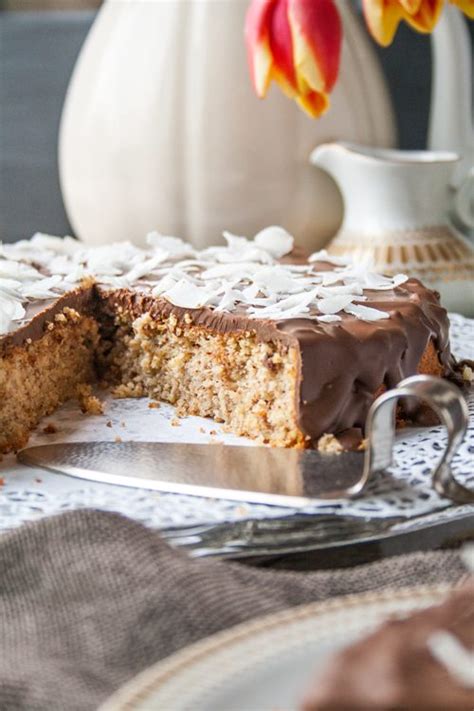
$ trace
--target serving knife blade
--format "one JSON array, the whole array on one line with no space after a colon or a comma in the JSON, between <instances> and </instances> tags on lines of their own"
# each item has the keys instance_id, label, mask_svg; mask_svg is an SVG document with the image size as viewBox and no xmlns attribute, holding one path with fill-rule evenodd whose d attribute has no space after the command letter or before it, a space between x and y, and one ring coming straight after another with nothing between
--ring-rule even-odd
<instances>
[{"instance_id":1,"label":"serving knife blade","mask_svg":"<svg viewBox=\"0 0 474 711\"><path fill-rule=\"evenodd\" d=\"M262 447L150 442L99 442L56 444L28 448L17 454L20 462L93 481L176 493L282 506L304 507L316 502L338 502L362 495L373 474L384 472L392 463L395 434L395 410L400 397L414 397L422 400L434 410L447 429L447 444L441 458L433 468L432 483L438 494L459 503L474 503L474 493L456 481L451 468L451 461L466 432L468 419L467 405L459 389L442 378L421 375L407 378L395 389L390 390L377 398L369 411L366 422L368 444L365 452L344 452L334 455L323 454L317 451Z\"/></svg>"},{"instance_id":2,"label":"serving knife blade","mask_svg":"<svg viewBox=\"0 0 474 711\"><path fill-rule=\"evenodd\" d=\"M324 455L316 451L264 447L150 442L87 442L43 445L22 450L17 457L22 463L85 479L111 484L167 492L283 506L303 507L317 500L338 501L348 498L351 489L360 480L363 467L363 453L347 452L337 456Z\"/></svg>"}]
</instances>

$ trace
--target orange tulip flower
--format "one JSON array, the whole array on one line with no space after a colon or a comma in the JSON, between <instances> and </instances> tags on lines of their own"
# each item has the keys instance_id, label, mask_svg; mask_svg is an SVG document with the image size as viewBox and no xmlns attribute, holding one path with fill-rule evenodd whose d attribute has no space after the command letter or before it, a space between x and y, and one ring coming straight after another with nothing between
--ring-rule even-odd
<instances>
[{"instance_id":1,"label":"orange tulip flower","mask_svg":"<svg viewBox=\"0 0 474 711\"><path fill-rule=\"evenodd\" d=\"M363 0L364 13L369 30L378 43L384 46L389 45L392 41L399 24L403 20L420 32L429 33L434 29L443 8L444 0ZM465 3L467 0L458 0Z\"/></svg>"},{"instance_id":2,"label":"orange tulip flower","mask_svg":"<svg viewBox=\"0 0 474 711\"><path fill-rule=\"evenodd\" d=\"M252 79L257 95L262 98L266 95L271 81L275 80L287 95L293 98L311 117L318 117L326 111L329 105L329 95L337 79L340 60L342 32L340 16L333 0L252 0L246 18L245 33Z\"/></svg>"}]
</instances>

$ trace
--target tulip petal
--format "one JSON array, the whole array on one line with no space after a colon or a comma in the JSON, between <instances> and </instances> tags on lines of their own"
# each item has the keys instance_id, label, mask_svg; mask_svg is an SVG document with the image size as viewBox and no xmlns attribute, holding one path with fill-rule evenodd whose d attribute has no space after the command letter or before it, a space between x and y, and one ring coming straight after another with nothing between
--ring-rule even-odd
<instances>
[{"instance_id":1,"label":"tulip petal","mask_svg":"<svg viewBox=\"0 0 474 711\"><path fill-rule=\"evenodd\" d=\"M412 15L417 13L419 11L422 4L423 0L399 0L399 2L405 12Z\"/></svg>"},{"instance_id":2,"label":"tulip petal","mask_svg":"<svg viewBox=\"0 0 474 711\"><path fill-rule=\"evenodd\" d=\"M474 0L450 0L450 2L460 8L470 19L474 19Z\"/></svg>"},{"instance_id":3,"label":"tulip petal","mask_svg":"<svg viewBox=\"0 0 474 711\"><path fill-rule=\"evenodd\" d=\"M398 0L363 0L363 9L366 22L370 32L374 38L380 45L385 46L391 45L399 24L403 17L403 9Z\"/></svg>"},{"instance_id":4,"label":"tulip petal","mask_svg":"<svg viewBox=\"0 0 474 711\"><path fill-rule=\"evenodd\" d=\"M438 21L444 4L444 0L423 0L418 11L413 14L407 14L404 19L416 30L423 33L428 33L432 32Z\"/></svg>"},{"instance_id":5,"label":"tulip petal","mask_svg":"<svg viewBox=\"0 0 474 711\"><path fill-rule=\"evenodd\" d=\"M330 103L329 96L327 93L315 92L311 92L297 97L297 103L307 114L313 118L317 118L324 114L328 110Z\"/></svg>"},{"instance_id":6,"label":"tulip petal","mask_svg":"<svg viewBox=\"0 0 474 711\"><path fill-rule=\"evenodd\" d=\"M289 18L294 46L294 58L297 74L312 90L329 92L334 86L338 75L340 61L342 34L342 28L339 13L333 0L289 0Z\"/></svg>"},{"instance_id":7,"label":"tulip petal","mask_svg":"<svg viewBox=\"0 0 474 711\"><path fill-rule=\"evenodd\" d=\"M293 40L289 21L288 8L288 0L278 0L273 10L271 21L270 43L273 59L273 65L274 77L282 86L286 86L287 91L297 91L296 74L295 75Z\"/></svg>"},{"instance_id":8,"label":"tulip petal","mask_svg":"<svg viewBox=\"0 0 474 711\"><path fill-rule=\"evenodd\" d=\"M277 0L254 0L250 5L246 14L245 27L245 36L251 77L257 95L262 98L266 95L271 79L271 74L273 59L270 47L270 25L272 13Z\"/></svg>"},{"instance_id":9,"label":"tulip petal","mask_svg":"<svg viewBox=\"0 0 474 711\"><path fill-rule=\"evenodd\" d=\"M444 4L444 0L363 0L364 13L370 32L379 44L386 46L391 43L397 30L399 23L403 20L419 32L428 33L433 30L439 18Z\"/></svg>"}]
</instances>

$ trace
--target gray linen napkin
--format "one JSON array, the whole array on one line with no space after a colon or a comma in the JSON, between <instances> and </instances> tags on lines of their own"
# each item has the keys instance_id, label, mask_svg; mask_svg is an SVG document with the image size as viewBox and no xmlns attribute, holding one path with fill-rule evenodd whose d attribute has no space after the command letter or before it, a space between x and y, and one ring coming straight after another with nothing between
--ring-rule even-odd
<instances>
[{"instance_id":1,"label":"gray linen napkin","mask_svg":"<svg viewBox=\"0 0 474 711\"><path fill-rule=\"evenodd\" d=\"M63 711L94 709L121 685L146 667L192 642L256 616L334 596L370 590L459 580L466 573L456 551L411 554L346 570L329 570L305 573L254 569L236 563L189 559L184 553L171 549L157 533L119 515L86 510L68 513L25 526L0 538L0 710L7 711L17 709Z\"/></svg>"}]
</instances>

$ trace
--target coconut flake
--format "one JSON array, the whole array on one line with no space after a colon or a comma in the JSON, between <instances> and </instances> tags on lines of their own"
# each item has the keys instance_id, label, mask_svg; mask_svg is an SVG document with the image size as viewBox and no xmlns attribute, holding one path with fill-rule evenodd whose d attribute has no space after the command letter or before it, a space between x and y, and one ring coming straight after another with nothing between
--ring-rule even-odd
<instances>
[{"instance_id":1,"label":"coconut flake","mask_svg":"<svg viewBox=\"0 0 474 711\"><path fill-rule=\"evenodd\" d=\"M294 246L294 240L293 236L280 226L269 226L256 234L254 238L255 245L260 248L271 254L274 258L279 259L292 251Z\"/></svg>"},{"instance_id":2,"label":"coconut flake","mask_svg":"<svg viewBox=\"0 0 474 711\"><path fill-rule=\"evenodd\" d=\"M153 288L151 292L153 296L160 296L174 287L178 280L171 275L167 274L159 281L157 285Z\"/></svg>"},{"instance_id":3,"label":"coconut flake","mask_svg":"<svg viewBox=\"0 0 474 711\"><path fill-rule=\"evenodd\" d=\"M322 299L317 302L317 308L322 314L329 315L335 314L349 306L353 301L355 297L352 295L341 294L327 297Z\"/></svg>"},{"instance_id":4,"label":"coconut flake","mask_svg":"<svg viewBox=\"0 0 474 711\"><path fill-rule=\"evenodd\" d=\"M256 272L252 278L253 282L261 287L265 287L270 293L279 294L286 293L291 294L303 291L305 285L300 283L296 280L282 268L277 266L263 268Z\"/></svg>"},{"instance_id":5,"label":"coconut flake","mask_svg":"<svg viewBox=\"0 0 474 711\"><path fill-rule=\"evenodd\" d=\"M64 276L64 282L72 285L76 284L82 280L88 275L86 271L82 265L78 265L72 269L69 273Z\"/></svg>"},{"instance_id":6,"label":"coconut flake","mask_svg":"<svg viewBox=\"0 0 474 711\"><path fill-rule=\"evenodd\" d=\"M342 257L330 254L328 254L327 250L323 249L313 253L308 259L309 263L319 262L323 262L331 264L337 266L345 266L351 264L351 260L346 257Z\"/></svg>"},{"instance_id":7,"label":"coconut flake","mask_svg":"<svg viewBox=\"0 0 474 711\"><path fill-rule=\"evenodd\" d=\"M4 278L0 278L0 294L3 294L4 297L9 297L13 299L21 300L21 294L20 290L22 285L22 283L16 280Z\"/></svg>"},{"instance_id":8,"label":"coconut flake","mask_svg":"<svg viewBox=\"0 0 474 711\"><path fill-rule=\"evenodd\" d=\"M253 283L241 290L241 297L244 302L251 304L261 293L259 285L255 283Z\"/></svg>"},{"instance_id":9,"label":"coconut flake","mask_svg":"<svg viewBox=\"0 0 474 711\"><path fill-rule=\"evenodd\" d=\"M341 294L352 295L355 301L358 297L363 295L363 288L358 284L354 283L352 284L347 284L331 286L321 286L319 290L321 296L328 297Z\"/></svg>"},{"instance_id":10,"label":"coconut flake","mask_svg":"<svg viewBox=\"0 0 474 711\"><path fill-rule=\"evenodd\" d=\"M427 644L432 655L449 673L459 684L468 689L474 688L474 650L466 649L457 637L445 630L435 631L428 639Z\"/></svg>"},{"instance_id":11,"label":"coconut flake","mask_svg":"<svg viewBox=\"0 0 474 711\"><path fill-rule=\"evenodd\" d=\"M99 277L106 276L122 276L138 263L145 260L147 256L146 252L138 248L129 242L121 242L114 244L101 246L90 249L87 253L87 267L94 275Z\"/></svg>"},{"instance_id":12,"label":"coconut flake","mask_svg":"<svg viewBox=\"0 0 474 711\"><path fill-rule=\"evenodd\" d=\"M308 312L308 307L314 300L317 294L317 289L311 291L293 295L281 300L274 304L261 308L250 307L249 311L249 315L258 318L272 318L276 319L289 318L300 314L304 314Z\"/></svg>"},{"instance_id":13,"label":"coconut flake","mask_svg":"<svg viewBox=\"0 0 474 711\"><path fill-rule=\"evenodd\" d=\"M70 236L61 237L45 233L37 232L31 238L28 242L34 247L43 250L49 250L57 254L71 255L79 250L83 249L83 245L77 240Z\"/></svg>"},{"instance_id":14,"label":"coconut flake","mask_svg":"<svg viewBox=\"0 0 474 711\"><path fill-rule=\"evenodd\" d=\"M392 279L383 275L378 274L371 272L367 272L364 276L364 284L366 288L371 289L377 290L382 289L391 289L393 285Z\"/></svg>"},{"instance_id":15,"label":"coconut flake","mask_svg":"<svg viewBox=\"0 0 474 711\"><path fill-rule=\"evenodd\" d=\"M389 277L371 272L365 273L364 283L364 287L368 289L381 291L388 290L392 290L398 286L399 286L407 281L409 277L403 274L398 274L393 277Z\"/></svg>"},{"instance_id":16,"label":"coconut flake","mask_svg":"<svg viewBox=\"0 0 474 711\"><path fill-rule=\"evenodd\" d=\"M12 322L12 315L10 309L11 308L7 308L7 304L0 296L0 335L6 334L10 331Z\"/></svg>"},{"instance_id":17,"label":"coconut flake","mask_svg":"<svg viewBox=\"0 0 474 711\"><path fill-rule=\"evenodd\" d=\"M216 311L233 311L237 302L241 300L241 292L238 291L230 287L224 289L224 292L221 297L216 306Z\"/></svg>"},{"instance_id":18,"label":"coconut flake","mask_svg":"<svg viewBox=\"0 0 474 711\"><path fill-rule=\"evenodd\" d=\"M42 274L33 267L20 262L8 260L0 260L0 277L4 278L13 279L20 282L31 281L43 278Z\"/></svg>"},{"instance_id":19,"label":"coconut flake","mask_svg":"<svg viewBox=\"0 0 474 711\"><path fill-rule=\"evenodd\" d=\"M315 272L315 275L320 277L323 286L331 286L342 282L341 272L336 270L332 271L322 272Z\"/></svg>"},{"instance_id":20,"label":"coconut flake","mask_svg":"<svg viewBox=\"0 0 474 711\"><path fill-rule=\"evenodd\" d=\"M318 321L324 323L333 323L342 321L342 319L339 315L335 314L327 314L323 315L318 315L317 318Z\"/></svg>"},{"instance_id":21,"label":"coconut flake","mask_svg":"<svg viewBox=\"0 0 474 711\"><path fill-rule=\"evenodd\" d=\"M59 275L55 275L48 277L30 284L24 285L21 290L23 298L43 300L44 299L57 298L58 294L53 292L52 289L58 288L62 282L62 277Z\"/></svg>"},{"instance_id":22,"label":"coconut flake","mask_svg":"<svg viewBox=\"0 0 474 711\"><path fill-rule=\"evenodd\" d=\"M53 258L47 265L48 271L56 275L61 275L65 276L71 273L72 263L71 259L67 256L63 255L58 255Z\"/></svg>"},{"instance_id":23,"label":"coconut flake","mask_svg":"<svg viewBox=\"0 0 474 711\"><path fill-rule=\"evenodd\" d=\"M365 306L357 304L353 304L349 306L344 308L345 312L350 314L361 320L372 322L384 319L390 318L390 314L384 311L370 307Z\"/></svg>"},{"instance_id":24,"label":"coconut flake","mask_svg":"<svg viewBox=\"0 0 474 711\"><path fill-rule=\"evenodd\" d=\"M20 301L4 296L0 293L0 334L8 333L11 329L12 321L21 320L24 318L26 312Z\"/></svg>"},{"instance_id":25,"label":"coconut flake","mask_svg":"<svg viewBox=\"0 0 474 711\"><path fill-rule=\"evenodd\" d=\"M409 279L408 275L407 275L400 273L395 275L392 279L394 288L395 287L397 287L405 283Z\"/></svg>"},{"instance_id":26,"label":"coconut flake","mask_svg":"<svg viewBox=\"0 0 474 711\"><path fill-rule=\"evenodd\" d=\"M97 283L104 286L109 286L113 288L120 289L129 287L130 285L129 281L123 276L102 276L96 275Z\"/></svg>"},{"instance_id":27,"label":"coconut flake","mask_svg":"<svg viewBox=\"0 0 474 711\"><path fill-rule=\"evenodd\" d=\"M160 253L165 252L168 254L168 258L172 258L195 257L196 251L192 246L192 245L177 237L161 234L156 231L153 231L147 234L146 239L147 244L153 248L155 252L159 251Z\"/></svg>"},{"instance_id":28,"label":"coconut flake","mask_svg":"<svg viewBox=\"0 0 474 711\"><path fill-rule=\"evenodd\" d=\"M131 270L124 275L130 283L132 283L152 273L161 263L167 259L169 253L164 250L157 250L154 254L154 256L133 266Z\"/></svg>"},{"instance_id":29,"label":"coconut flake","mask_svg":"<svg viewBox=\"0 0 474 711\"><path fill-rule=\"evenodd\" d=\"M167 291L163 295L169 302L177 306L190 309L201 308L209 303L214 294L206 287L199 287L186 280L182 279L173 286Z\"/></svg>"},{"instance_id":30,"label":"coconut flake","mask_svg":"<svg viewBox=\"0 0 474 711\"><path fill-rule=\"evenodd\" d=\"M241 236L235 235L229 232L225 231L223 235L227 243L227 247L218 246L214 247L210 247L200 253L200 257L210 261L221 263L244 262L253 262L265 264L273 263L273 258L268 252L260 248L253 242Z\"/></svg>"},{"instance_id":31,"label":"coconut flake","mask_svg":"<svg viewBox=\"0 0 474 711\"><path fill-rule=\"evenodd\" d=\"M209 279L232 278L241 281L239 280L249 279L251 275L261 269L261 265L250 262L245 262L241 263L219 264L218 265L208 268L199 275L201 279L207 280Z\"/></svg>"}]
</instances>

